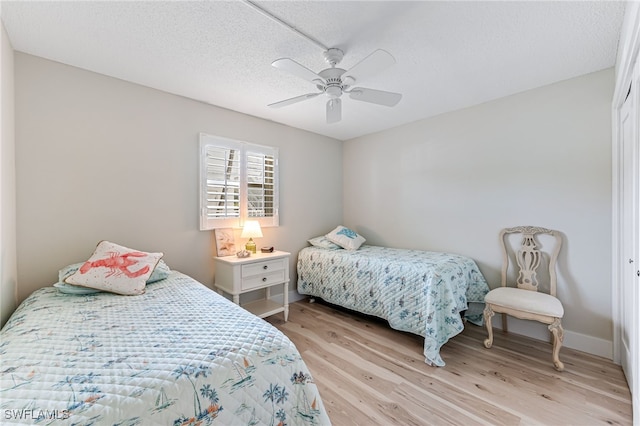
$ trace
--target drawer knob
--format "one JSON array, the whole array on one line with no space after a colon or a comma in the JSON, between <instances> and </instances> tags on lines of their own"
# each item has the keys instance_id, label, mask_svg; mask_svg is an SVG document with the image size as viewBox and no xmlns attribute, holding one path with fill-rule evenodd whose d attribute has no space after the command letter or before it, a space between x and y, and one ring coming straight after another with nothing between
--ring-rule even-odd
<instances>
[{"instance_id":1,"label":"drawer knob","mask_svg":"<svg viewBox=\"0 0 640 426\"><path fill-rule=\"evenodd\" d=\"M267 280L267 277L263 277L262 280L264 282L268 281Z\"/></svg>"},{"instance_id":2,"label":"drawer knob","mask_svg":"<svg viewBox=\"0 0 640 426\"><path fill-rule=\"evenodd\" d=\"M268 268L268 265L264 265L263 268L265 270L269 269Z\"/></svg>"}]
</instances>

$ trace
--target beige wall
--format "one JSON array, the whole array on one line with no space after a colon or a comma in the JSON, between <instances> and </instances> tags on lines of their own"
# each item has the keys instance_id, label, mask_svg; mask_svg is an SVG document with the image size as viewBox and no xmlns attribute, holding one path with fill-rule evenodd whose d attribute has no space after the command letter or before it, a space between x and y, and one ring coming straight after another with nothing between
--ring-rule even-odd
<instances>
[{"instance_id":1,"label":"beige wall","mask_svg":"<svg viewBox=\"0 0 640 426\"><path fill-rule=\"evenodd\" d=\"M285 126L21 53L16 52L16 126L18 265L19 300L23 299L35 289L56 283L58 269L64 265L85 260L102 238L145 251L163 251L169 267L182 271L211 287L214 272L212 258L214 252L212 231L199 231L198 202L198 133L202 132L280 148L280 228L264 228L264 237L256 243L292 252L291 272L294 277L296 252L306 245L306 239L328 231L342 220L342 175L340 171L342 142Z\"/></svg>"},{"instance_id":2,"label":"beige wall","mask_svg":"<svg viewBox=\"0 0 640 426\"><path fill-rule=\"evenodd\" d=\"M374 244L462 253L475 259L493 288L499 284L500 255L497 237L500 228L519 225L536 225L560 230L566 239L560 262L558 295L565 305L565 345L612 357L611 270L611 103L614 86L613 68L468 108L345 142L344 155L344 218L347 225L353 226ZM546 327L517 321L510 321L510 330L545 339L547 335Z\"/></svg>"},{"instance_id":3,"label":"beige wall","mask_svg":"<svg viewBox=\"0 0 640 426\"><path fill-rule=\"evenodd\" d=\"M0 327L2 326L16 307L17 298L16 241L16 201L15 178L14 91L14 52L5 30L4 25L0 23Z\"/></svg>"}]
</instances>

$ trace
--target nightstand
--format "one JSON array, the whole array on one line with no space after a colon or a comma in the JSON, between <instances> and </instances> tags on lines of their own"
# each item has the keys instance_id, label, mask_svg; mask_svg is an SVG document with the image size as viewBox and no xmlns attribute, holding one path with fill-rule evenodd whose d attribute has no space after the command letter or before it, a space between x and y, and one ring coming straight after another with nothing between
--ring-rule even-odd
<instances>
[{"instance_id":1,"label":"nightstand","mask_svg":"<svg viewBox=\"0 0 640 426\"><path fill-rule=\"evenodd\" d=\"M240 305L239 300L241 294L263 289L265 290L265 299L249 302L241 306L258 317L263 318L280 312L284 312L284 320L287 321L289 308L288 299L289 275L289 263L290 253L281 251L275 251L271 253L257 253L245 258L239 258L235 256L215 257L215 280L214 284L220 294L226 293L232 295L233 302ZM277 285L283 285L283 304L278 304L270 299L270 288Z\"/></svg>"}]
</instances>

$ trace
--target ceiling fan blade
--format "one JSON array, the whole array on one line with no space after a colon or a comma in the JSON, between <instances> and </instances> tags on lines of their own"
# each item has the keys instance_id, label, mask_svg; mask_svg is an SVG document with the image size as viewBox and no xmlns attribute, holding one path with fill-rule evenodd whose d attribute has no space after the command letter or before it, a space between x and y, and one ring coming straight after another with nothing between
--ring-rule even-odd
<instances>
[{"instance_id":1,"label":"ceiling fan blade","mask_svg":"<svg viewBox=\"0 0 640 426\"><path fill-rule=\"evenodd\" d=\"M311 82L315 84L319 84L321 85L325 84L324 80L319 75L295 61L291 59L287 58L283 58L277 60L272 63L272 67L273 66L290 74L301 78Z\"/></svg>"},{"instance_id":2,"label":"ceiling fan blade","mask_svg":"<svg viewBox=\"0 0 640 426\"><path fill-rule=\"evenodd\" d=\"M334 99L328 99L326 106L326 114L327 124L335 123L341 121L341 99L338 98Z\"/></svg>"},{"instance_id":3,"label":"ceiling fan blade","mask_svg":"<svg viewBox=\"0 0 640 426\"><path fill-rule=\"evenodd\" d=\"M279 108L290 105L309 99L313 98L321 94L321 92L317 93L311 93L299 96L270 104L267 106L274 108Z\"/></svg>"},{"instance_id":4,"label":"ceiling fan blade","mask_svg":"<svg viewBox=\"0 0 640 426\"><path fill-rule=\"evenodd\" d=\"M361 81L376 74L392 65L396 62L393 56L385 50L378 49L362 60L349 70L345 72L342 78L344 82L347 77L356 81Z\"/></svg>"},{"instance_id":5,"label":"ceiling fan blade","mask_svg":"<svg viewBox=\"0 0 640 426\"><path fill-rule=\"evenodd\" d=\"M359 87L349 90L349 95L351 99L367 102L391 107L396 105L402 99L402 94Z\"/></svg>"}]
</instances>

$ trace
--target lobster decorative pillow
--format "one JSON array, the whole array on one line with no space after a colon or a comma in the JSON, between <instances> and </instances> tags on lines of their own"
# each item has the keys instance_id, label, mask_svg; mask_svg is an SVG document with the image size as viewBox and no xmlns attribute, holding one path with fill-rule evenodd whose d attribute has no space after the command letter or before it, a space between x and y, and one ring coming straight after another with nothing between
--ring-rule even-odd
<instances>
[{"instance_id":1,"label":"lobster decorative pillow","mask_svg":"<svg viewBox=\"0 0 640 426\"><path fill-rule=\"evenodd\" d=\"M101 290L124 295L138 295L144 293L146 282L163 256L163 253L149 253L135 250L107 241L101 241L90 258L74 273L65 279L65 283Z\"/></svg>"}]
</instances>

